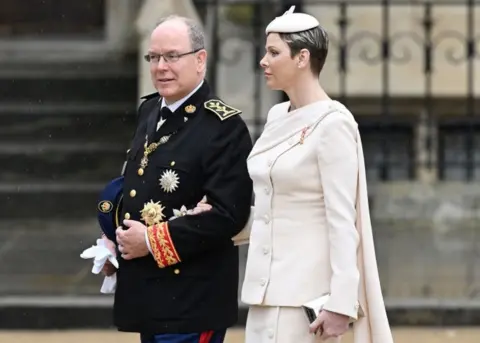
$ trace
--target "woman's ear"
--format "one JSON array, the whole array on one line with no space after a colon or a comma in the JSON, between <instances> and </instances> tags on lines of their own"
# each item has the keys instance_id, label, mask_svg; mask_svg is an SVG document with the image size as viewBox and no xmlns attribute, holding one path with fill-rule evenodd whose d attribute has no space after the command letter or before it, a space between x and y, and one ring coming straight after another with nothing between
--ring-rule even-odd
<instances>
[{"instance_id":1,"label":"woman's ear","mask_svg":"<svg viewBox=\"0 0 480 343\"><path fill-rule=\"evenodd\" d=\"M310 53L307 49L303 49L299 52L298 57L298 68L304 68L309 65L308 64L310 59Z\"/></svg>"}]
</instances>

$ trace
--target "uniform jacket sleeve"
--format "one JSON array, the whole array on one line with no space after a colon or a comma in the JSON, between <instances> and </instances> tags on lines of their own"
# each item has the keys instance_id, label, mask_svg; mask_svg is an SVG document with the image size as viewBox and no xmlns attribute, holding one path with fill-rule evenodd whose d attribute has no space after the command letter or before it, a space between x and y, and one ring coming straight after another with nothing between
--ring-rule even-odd
<instances>
[{"instance_id":1,"label":"uniform jacket sleeve","mask_svg":"<svg viewBox=\"0 0 480 343\"><path fill-rule=\"evenodd\" d=\"M329 115L322 124L321 138L318 147L318 160L324 194L329 241L331 270L332 274L330 289L331 293L329 300L325 305L323 309L349 316L357 319L357 307L359 280L359 271L357 265L357 250L359 242L359 236L355 225L356 213L355 207L357 190L358 170L357 144L356 139L357 126L355 122L341 113L336 112Z\"/></svg>"},{"instance_id":2,"label":"uniform jacket sleeve","mask_svg":"<svg viewBox=\"0 0 480 343\"><path fill-rule=\"evenodd\" d=\"M219 131L207 144L202 161L205 176L204 185L204 190L208 203L212 205L212 210L196 215L186 215L164 223L149 229L150 244L158 247L152 249L156 260L160 268L175 264L190 259L211 249L216 249L229 245L233 245L232 237L239 233L248 221L253 192L252 182L249 176L246 161L252 147L252 141L247 128L243 121L239 118L228 118L223 122Z\"/></svg>"}]
</instances>

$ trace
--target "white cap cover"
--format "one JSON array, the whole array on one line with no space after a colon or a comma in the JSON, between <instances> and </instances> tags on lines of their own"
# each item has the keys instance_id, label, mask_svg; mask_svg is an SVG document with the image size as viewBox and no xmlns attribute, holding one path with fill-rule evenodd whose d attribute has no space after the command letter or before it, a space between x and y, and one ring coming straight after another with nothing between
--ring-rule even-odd
<instances>
[{"instance_id":1,"label":"white cap cover","mask_svg":"<svg viewBox=\"0 0 480 343\"><path fill-rule=\"evenodd\" d=\"M299 32L311 29L319 26L318 20L314 17L310 15L303 13L293 13L295 6L291 6L289 10L285 12L282 16L277 17L269 23L265 32L267 36L270 32L281 33L292 33Z\"/></svg>"}]
</instances>

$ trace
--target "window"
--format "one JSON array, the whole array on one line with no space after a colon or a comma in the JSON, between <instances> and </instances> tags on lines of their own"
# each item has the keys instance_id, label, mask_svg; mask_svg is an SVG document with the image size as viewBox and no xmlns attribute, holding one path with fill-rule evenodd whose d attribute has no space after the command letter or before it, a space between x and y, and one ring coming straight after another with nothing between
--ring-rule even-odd
<instances>
[{"instance_id":1,"label":"window","mask_svg":"<svg viewBox=\"0 0 480 343\"><path fill-rule=\"evenodd\" d=\"M362 140L365 159L367 178L370 181L382 181L409 180L414 178L414 166L415 158L413 140L414 142L413 124L398 124L366 123L362 124L361 121L359 127ZM378 122L384 118L375 117Z\"/></svg>"},{"instance_id":2,"label":"window","mask_svg":"<svg viewBox=\"0 0 480 343\"><path fill-rule=\"evenodd\" d=\"M466 123L445 124L439 125L438 143L439 145L438 157L439 171L439 179L447 181L455 181L480 180L480 123Z\"/></svg>"}]
</instances>

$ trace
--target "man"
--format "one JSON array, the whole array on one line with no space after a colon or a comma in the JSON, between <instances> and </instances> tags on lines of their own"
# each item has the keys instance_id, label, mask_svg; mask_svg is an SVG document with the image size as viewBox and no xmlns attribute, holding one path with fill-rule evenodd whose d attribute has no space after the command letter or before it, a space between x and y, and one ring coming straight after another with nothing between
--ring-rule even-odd
<instances>
[{"instance_id":1,"label":"man","mask_svg":"<svg viewBox=\"0 0 480 343\"><path fill-rule=\"evenodd\" d=\"M252 184L247 170L246 159L253 145L247 127L239 115L240 111L227 105L211 94L208 83L204 80L207 62L207 53L204 47L204 34L195 23L185 18L173 16L162 20L152 33L149 50L145 58L150 64L151 78L158 92L144 97L145 101L139 106L138 125L127 158L124 176L122 209L123 227L117 229L118 258L119 262L114 308L114 323L120 331L140 332L142 343L179 342L212 343L223 342L226 330L236 322L238 311L238 248L234 246L231 239L242 229L249 217L252 194ZM190 211L203 199L213 205L214 210L196 215Z\"/></svg>"}]
</instances>

